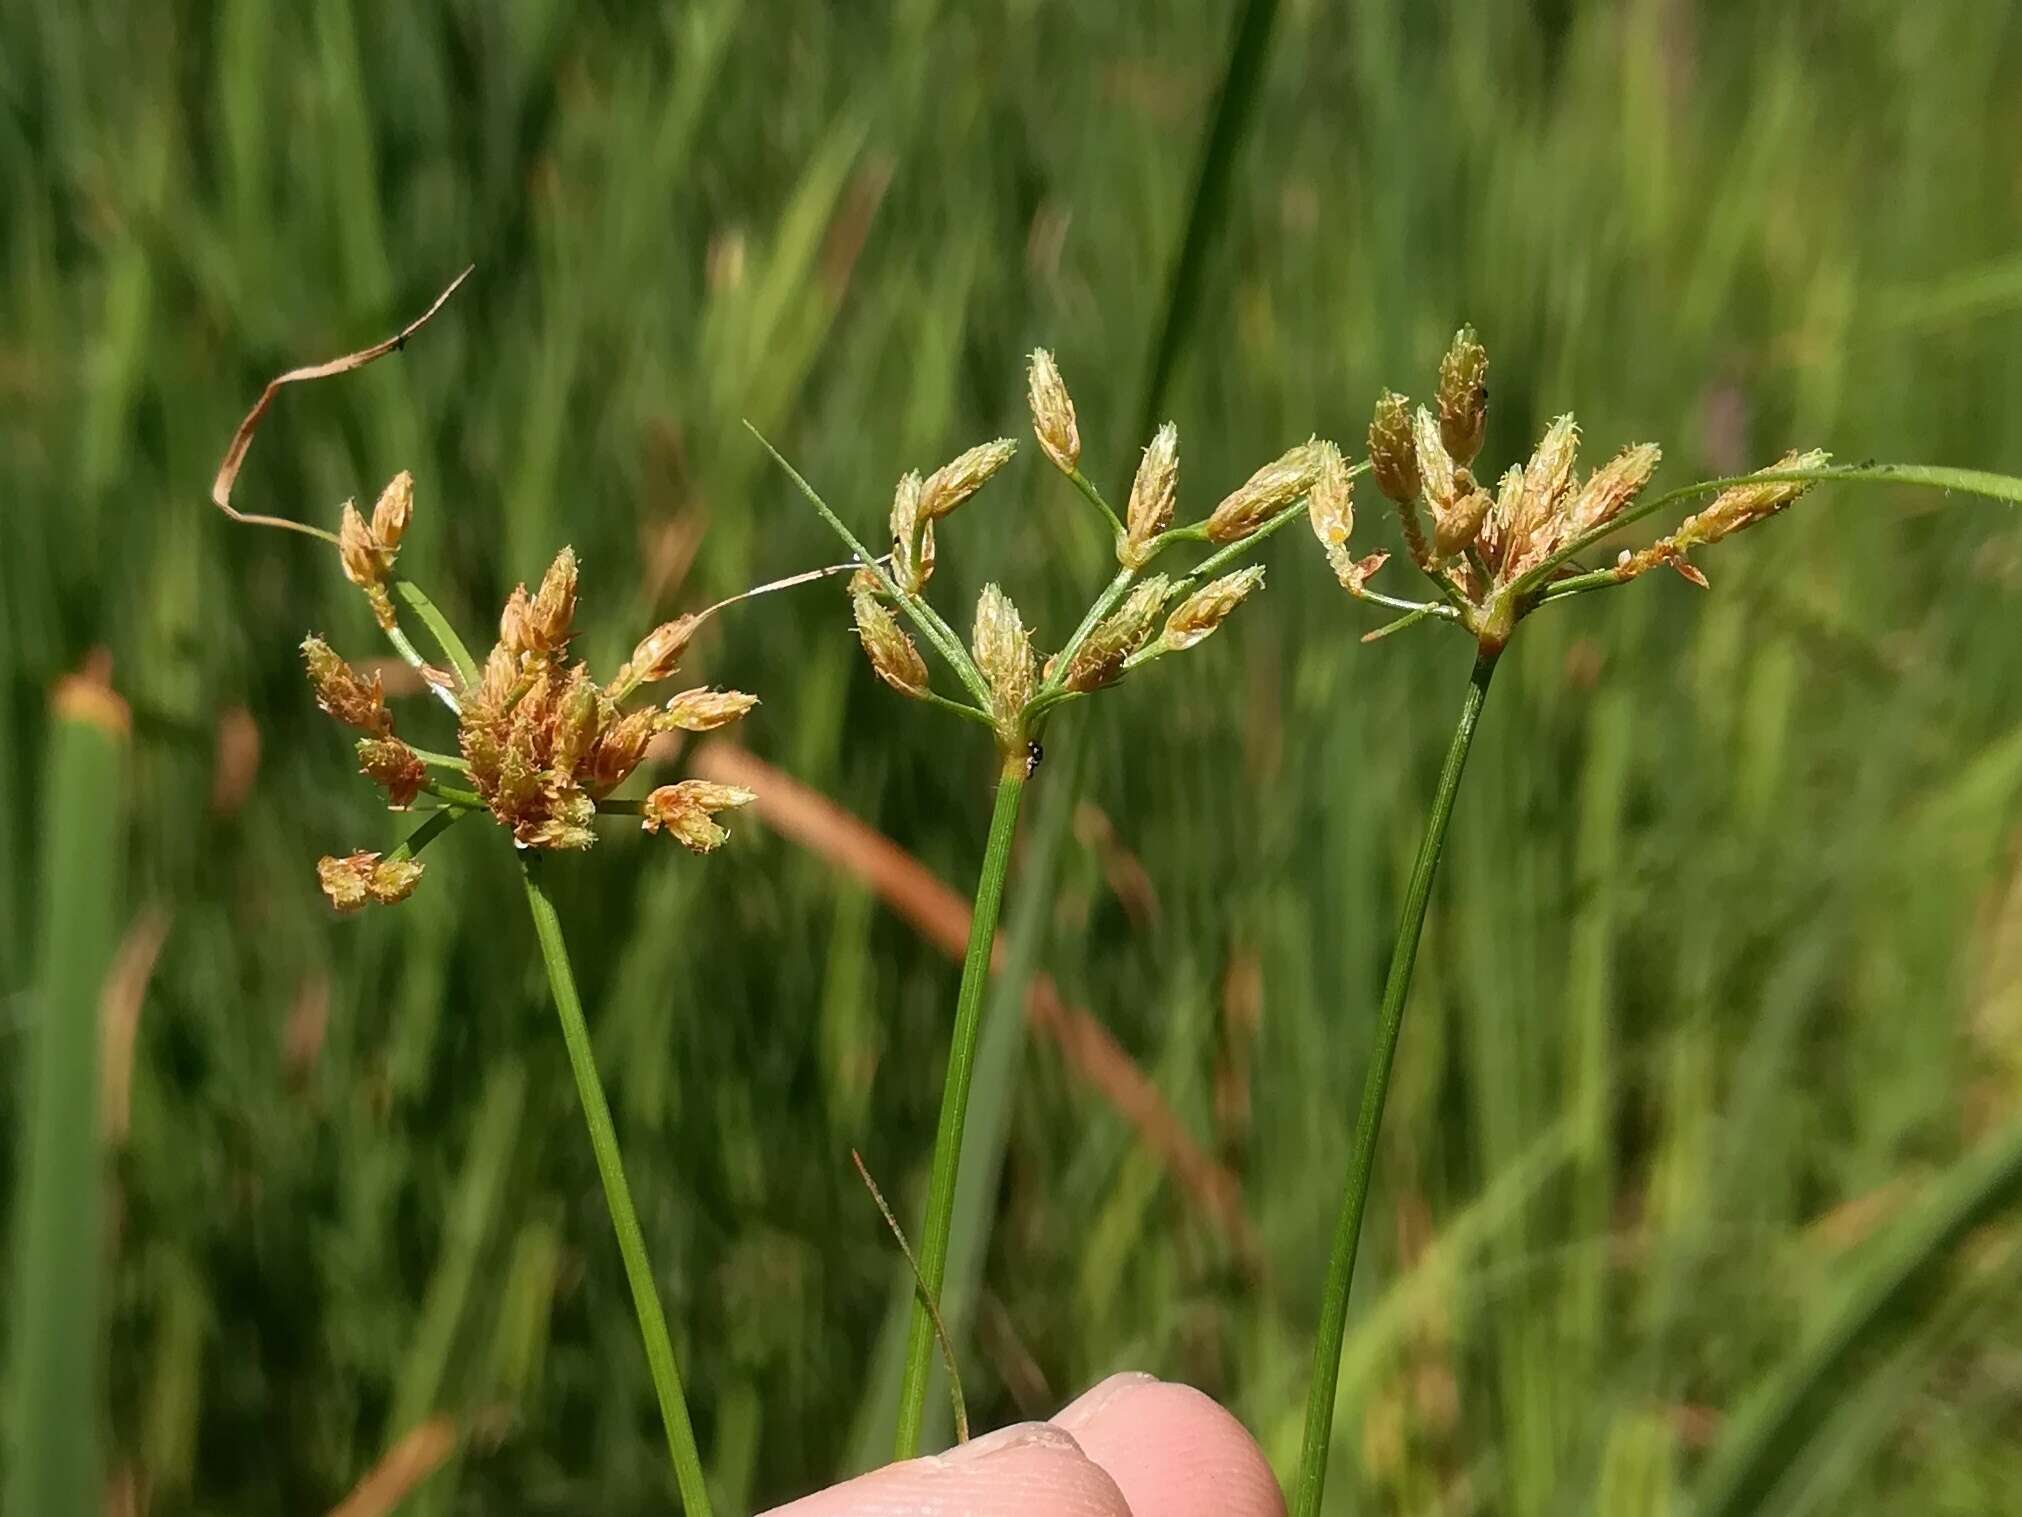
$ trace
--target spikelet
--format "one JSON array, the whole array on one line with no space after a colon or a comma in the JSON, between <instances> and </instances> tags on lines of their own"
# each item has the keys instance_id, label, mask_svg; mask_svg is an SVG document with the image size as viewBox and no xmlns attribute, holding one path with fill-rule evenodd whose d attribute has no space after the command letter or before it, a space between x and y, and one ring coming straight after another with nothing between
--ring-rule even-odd
<instances>
[{"instance_id":1,"label":"spikelet","mask_svg":"<svg viewBox=\"0 0 2022 1517\"><path fill-rule=\"evenodd\" d=\"M1210 541L1225 544L1246 537L1282 509L1308 494L1318 471L1320 444L1314 439L1291 449L1256 472L1217 506L1206 522L1206 535Z\"/></svg>"},{"instance_id":2,"label":"spikelet","mask_svg":"<svg viewBox=\"0 0 2022 1517\"><path fill-rule=\"evenodd\" d=\"M1015 736L1018 720L1037 687L1036 658L1017 608L995 583L986 584L979 597L972 636L972 649L977 666L991 688L993 713L1001 734Z\"/></svg>"},{"instance_id":3,"label":"spikelet","mask_svg":"<svg viewBox=\"0 0 2022 1517\"><path fill-rule=\"evenodd\" d=\"M1265 570L1261 565L1251 565L1215 580L1190 595L1175 608L1166 621L1161 640L1165 651L1176 652L1191 648L1213 633L1236 607L1264 582Z\"/></svg>"},{"instance_id":4,"label":"spikelet","mask_svg":"<svg viewBox=\"0 0 2022 1517\"><path fill-rule=\"evenodd\" d=\"M1449 455L1461 468L1470 465L1480 450L1484 436L1488 394L1486 385L1487 355L1470 325L1459 328L1440 366L1437 396L1440 436Z\"/></svg>"},{"instance_id":5,"label":"spikelet","mask_svg":"<svg viewBox=\"0 0 2022 1517\"><path fill-rule=\"evenodd\" d=\"M613 699L621 699L640 686L664 681L675 673L702 619L699 615L687 614L661 624L637 644L630 657L612 680L609 689Z\"/></svg>"},{"instance_id":6,"label":"spikelet","mask_svg":"<svg viewBox=\"0 0 2022 1517\"><path fill-rule=\"evenodd\" d=\"M385 555L390 566L392 556L398 549L411 518L413 503L413 479L410 472L403 470L394 476L377 499L371 521L371 534L379 550Z\"/></svg>"},{"instance_id":7,"label":"spikelet","mask_svg":"<svg viewBox=\"0 0 2022 1517\"><path fill-rule=\"evenodd\" d=\"M322 710L345 725L374 736L386 736L392 732L392 719L385 705L381 677L375 672L368 681L349 665L325 641L312 635L300 645L316 702Z\"/></svg>"},{"instance_id":8,"label":"spikelet","mask_svg":"<svg viewBox=\"0 0 2022 1517\"><path fill-rule=\"evenodd\" d=\"M1462 492L1454 461L1445 447L1438 422L1427 408L1420 406L1413 414L1411 423L1416 462L1421 489L1436 522L1458 504Z\"/></svg>"},{"instance_id":9,"label":"spikelet","mask_svg":"<svg viewBox=\"0 0 2022 1517\"><path fill-rule=\"evenodd\" d=\"M1118 557L1127 568L1141 568L1148 558L1151 543L1170 526L1177 504L1177 429L1169 421L1160 427L1145 450L1133 482L1126 513L1126 535Z\"/></svg>"},{"instance_id":10,"label":"spikelet","mask_svg":"<svg viewBox=\"0 0 2022 1517\"><path fill-rule=\"evenodd\" d=\"M316 865L320 887L337 912L351 914L369 903L396 904L411 894L426 866L412 859L385 859L377 852L360 851L341 857L323 857Z\"/></svg>"},{"instance_id":11,"label":"spikelet","mask_svg":"<svg viewBox=\"0 0 2022 1517\"><path fill-rule=\"evenodd\" d=\"M893 579L908 593L919 594L932 574L935 560L934 528L931 519L923 517L921 509L923 483L918 473L910 472L898 481L890 516Z\"/></svg>"},{"instance_id":12,"label":"spikelet","mask_svg":"<svg viewBox=\"0 0 2022 1517\"><path fill-rule=\"evenodd\" d=\"M499 625L499 647L516 656L531 653L529 618L531 613L531 597L524 583L519 583L511 592L502 610Z\"/></svg>"},{"instance_id":13,"label":"spikelet","mask_svg":"<svg viewBox=\"0 0 2022 1517\"><path fill-rule=\"evenodd\" d=\"M545 575L526 613L526 645L530 651L541 653L557 652L565 647L571 636L577 595L578 565L572 549L566 546L560 551Z\"/></svg>"},{"instance_id":14,"label":"spikelet","mask_svg":"<svg viewBox=\"0 0 2022 1517\"><path fill-rule=\"evenodd\" d=\"M1715 497L1714 501L1694 517L1696 541L1714 543L1735 532L1757 524L1781 512L1811 488L1810 483L1801 481L1767 481L1730 486ZM1819 470L1828 464L1831 456L1822 450L1792 451L1760 473Z\"/></svg>"},{"instance_id":15,"label":"spikelet","mask_svg":"<svg viewBox=\"0 0 2022 1517\"><path fill-rule=\"evenodd\" d=\"M1383 494L1399 506L1410 506L1420 493L1420 478L1409 403L1406 397L1386 389L1376 402L1367 438L1371 469Z\"/></svg>"},{"instance_id":16,"label":"spikelet","mask_svg":"<svg viewBox=\"0 0 2022 1517\"><path fill-rule=\"evenodd\" d=\"M628 778L642 761L652 737L659 728L664 712L650 708L618 715L600 734L578 770L578 782L591 797L600 799Z\"/></svg>"},{"instance_id":17,"label":"spikelet","mask_svg":"<svg viewBox=\"0 0 2022 1517\"><path fill-rule=\"evenodd\" d=\"M669 699L657 722L659 730L711 731L738 721L760 702L756 696L737 691L712 689L704 687L682 692Z\"/></svg>"},{"instance_id":18,"label":"spikelet","mask_svg":"<svg viewBox=\"0 0 2022 1517\"><path fill-rule=\"evenodd\" d=\"M1171 590L1170 580L1159 574L1133 588L1120 607L1095 628L1076 651L1063 676L1061 685L1074 692L1088 692L1111 683L1120 675L1127 660L1147 644L1158 629L1161 609Z\"/></svg>"},{"instance_id":19,"label":"spikelet","mask_svg":"<svg viewBox=\"0 0 2022 1517\"><path fill-rule=\"evenodd\" d=\"M1345 549L1354 528L1353 481L1339 448L1330 441L1322 441L1320 448L1314 482L1308 498L1308 512L1313 531L1330 557L1338 550Z\"/></svg>"},{"instance_id":20,"label":"spikelet","mask_svg":"<svg viewBox=\"0 0 2022 1517\"><path fill-rule=\"evenodd\" d=\"M1486 492L1478 488L1471 491L1443 513L1436 515L1433 540L1434 562L1443 564L1456 559L1476 542L1493 504L1493 498Z\"/></svg>"},{"instance_id":21,"label":"spikelet","mask_svg":"<svg viewBox=\"0 0 2022 1517\"><path fill-rule=\"evenodd\" d=\"M1639 552L1624 552L1618 559L1614 573L1623 580L1634 578L1660 564L1667 564L1698 587L1706 588L1706 577L1684 557L1692 547L1714 543L1780 513L1812 487L1805 481L1772 481L1731 485L1699 512L1687 517L1675 531ZM1828 464L1831 456L1822 450L1792 451L1761 473L1820 469Z\"/></svg>"},{"instance_id":22,"label":"spikelet","mask_svg":"<svg viewBox=\"0 0 2022 1517\"><path fill-rule=\"evenodd\" d=\"M1579 444L1579 431L1572 415L1566 414L1555 419L1544 434L1525 469L1523 496L1519 511L1521 534L1532 539L1547 529L1560 510L1573 483Z\"/></svg>"},{"instance_id":23,"label":"spikelet","mask_svg":"<svg viewBox=\"0 0 2022 1517\"><path fill-rule=\"evenodd\" d=\"M916 699L928 691L929 672L915 644L883 602L870 592L858 591L852 597L852 608L859 638L876 674L895 689Z\"/></svg>"},{"instance_id":24,"label":"spikelet","mask_svg":"<svg viewBox=\"0 0 2022 1517\"><path fill-rule=\"evenodd\" d=\"M728 832L713 819L716 812L746 806L758 798L752 791L735 786L697 780L686 780L650 791L642 806L642 830L651 833L663 830L694 853L709 853L727 839Z\"/></svg>"},{"instance_id":25,"label":"spikelet","mask_svg":"<svg viewBox=\"0 0 2022 1517\"><path fill-rule=\"evenodd\" d=\"M1040 348L1031 354L1028 367L1028 398L1035 436L1048 457L1061 472L1071 475L1077 472L1081 446L1075 409L1052 354Z\"/></svg>"},{"instance_id":26,"label":"spikelet","mask_svg":"<svg viewBox=\"0 0 2022 1517\"><path fill-rule=\"evenodd\" d=\"M921 522L931 522L949 514L974 494L1010 461L1015 454L1017 445L1013 439L1001 438L991 442L970 448L931 474L921 486L917 512Z\"/></svg>"},{"instance_id":27,"label":"spikelet","mask_svg":"<svg viewBox=\"0 0 2022 1517\"><path fill-rule=\"evenodd\" d=\"M1565 532L1553 550L1606 526L1642 492L1661 459L1661 451L1654 443L1627 446L1606 464L1595 470L1572 500L1565 513Z\"/></svg>"},{"instance_id":28,"label":"spikelet","mask_svg":"<svg viewBox=\"0 0 2022 1517\"><path fill-rule=\"evenodd\" d=\"M356 746L361 772L386 791L390 808L396 810L408 809L426 781L426 767L415 751L396 738L361 738Z\"/></svg>"}]
</instances>

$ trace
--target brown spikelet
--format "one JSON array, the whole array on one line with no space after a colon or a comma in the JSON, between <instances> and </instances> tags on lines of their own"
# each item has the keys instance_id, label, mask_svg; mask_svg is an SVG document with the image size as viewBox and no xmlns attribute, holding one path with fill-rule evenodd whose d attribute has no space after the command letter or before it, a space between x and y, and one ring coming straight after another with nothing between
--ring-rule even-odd
<instances>
[{"instance_id":1,"label":"brown spikelet","mask_svg":"<svg viewBox=\"0 0 2022 1517\"><path fill-rule=\"evenodd\" d=\"M382 492L376 503L371 522L371 534L380 550L390 555L398 549L411 518L413 503L413 476L404 470L394 476Z\"/></svg>"},{"instance_id":2,"label":"brown spikelet","mask_svg":"<svg viewBox=\"0 0 2022 1517\"><path fill-rule=\"evenodd\" d=\"M657 722L662 730L711 731L739 720L759 703L758 697L741 692L700 687L682 692L669 699Z\"/></svg>"},{"instance_id":3,"label":"brown spikelet","mask_svg":"<svg viewBox=\"0 0 2022 1517\"><path fill-rule=\"evenodd\" d=\"M579 783L594 798L600 798L614 789L633 773L644 758L648 745L659 726L664 713L650 708L620 715L603 730L578 771Z\"/></svg>"},{"instance_id":4,"label":"brown spikelet","mask_svg":"<svg viewBox=\"0 0 2022 1517\"><path fill-rule=\"evenodd\" d=\"M711 852L729 836L726 830L713 819L716 812L746 806L758 798L753 792L737 786L699 780L688 780L652 790L642 806L642 829L650 834L665 829L674 839L695 853Z\"/></svg>"},{"instance_id":5,"label":"brown spikelet","mask_svg":"<svg viewBox=\"0 0 2022 1517\"><path fill-rule=\"evenodd\" d=\"M346 578L363 591L382 629L392 629L397 619L385 587L393 555L380 545L366 521L353 502L347 501L342 508L338 538L340 563Z\"/></svg>"},{"instance_id":6,"label":"brown spikelet","mask_svg":"<svg viewBox=\"0 0 2022 1517\"><path fill-rule=\"evenodd\" d=\"M362 851L341 857L324 857L317 863L319 885L336 910L347 915L370 903L394 905L411 894L426 866L412 859L385 859L377 852Z\"/></svg>"},{"instance_id":7,"label":"brown spikelet","mask_svg":"<svg viewBox=\"0 0 2022 1517\"><path fill-rule=\"evenodd\" d=\"M534 595L526 615L526 634L530 650L542 653L558 651L565 647L571 636L577 596L578 564L572 549L565 546L557 555Z\"/></svg>"},{"instance_id":8,"label":"brown spikelet","mask_svg":"<svg viewBox=\"0 0 2022 1517\"><path fill-rule=\"evenodd\" d=\"M876 674L888 684L903 693L916 698L928 690L929 672L915 644L881 600L870 592L860 591L852 595L852 609L860 641Z\"/></svg>"},{"instance_id":9,"label":"brown spikelet","mask_svg":"<svg viewBox=\"0 0 2022 1517\"><path fill-rule=\"evenodd\" d=\"M321 639L310 635L300 646L317 705L326 713L346 725L373 736L386 736L392 732L392 719L385 705L381 676L376 672L366 680Z\"/></svg>"},{"instance_id":10,"label":"brown spikelet","mask_svg":"<svg viewBox=\"0 0 2022 1517\"><path fill-rule=\"evenodd\" d=\"M610 693L614 699L621 699L639 686L665 681L675 673L702 619L699 615L688 614L660 624L636 645L631 655L611 682Z\"/></svg>"},{"instance_id":11,"label":"brown spikelet","mask_svg":"<svg viewBox=\"0 0 2022 1517\"><path fill-rule=\"evenodd\" d=\"M407 810L426 781L426 767L415 751L396 738L360 738L357 748L361 771L386 792L391 810Z\"/></svg>"}]
</instances>

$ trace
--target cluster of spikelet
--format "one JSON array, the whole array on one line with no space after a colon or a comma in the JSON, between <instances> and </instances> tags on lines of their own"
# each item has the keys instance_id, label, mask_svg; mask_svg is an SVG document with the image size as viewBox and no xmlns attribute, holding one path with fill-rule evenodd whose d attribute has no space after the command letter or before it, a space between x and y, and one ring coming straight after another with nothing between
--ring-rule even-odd
<instances>
[{"instance_id":1,"label":"cluster of spikelet","mask_svg":"<svg viewBox=\"0 0 2022 1517\"><path fill-rule=\"evenodd\" d=\"M1194 587L1195 575L1136 577L1159 552L1179 541L1236 545L1305 497L1319 476L1324 445L1310 440L1261 468L1194 527L1172 530L1178 497L1178 435L1171 423L1162 426L1145 449L1122 518L1117 518L1079 469L1081 442L1077 413L1051 354L1042 350L1031 355L1027 385L1034 433L1049 461L1110 517L1121 574L1066 645L1042 664L1015 603L994 583L981 590L967 653L953 637L934 639L978 697L976 713L989 720L1006 752L1023 751L1035 721L1053 703L1105 687L1148 660L1192 647L1205 638L1264 580L1261 566L1244 567ZM1017 444L1001 439L971 449L925 478L910 472L898 484L890 514L890 572L867 566L851 580L850 591L858 636L878 677L914 698L932 698L926 661L899 619L902 611L924 629L948 630L921 597L935 566L935 525L973 495L1012 458Z\"/></svg>"},{"instance_id":2,"label":"cluster of spikelet","mask_svg":"<svg viewBox=\"0 0 2022 1517\"><path fill-rule=\"evenodd\" d=\"M685 690L660 705L627 710L624 704L640 689L672 677L702 618L690 615L664 623L647 635L609 682L601 684L568 655L576 608L578 571L574 553L563 548L534 592L519 584L504 605L497 642L474 679L462 682L446 671L423 665L422 675L457 713L460 761L438 761L465 770L476 797L521 848L588 849L599 804L637 769L655 735L676 730L700 733L734 722L758 703L751 694L702 688ZM396 735L379 675L362 676L317 636L302 643L310 683L322 710L362 734L356 744L361 770L385 791L390 808L404 811L430 787L427 758ZM383 491L369 523L347 502L339 546L346 575L364 591L383 626L393 626L388 578L412 509L412 478L403 471ZM727 836L714 815L756 798L739 787L689 780L656 788L638 805L644 831L664 830L693 851L709 852ZM323 890L340 911L401 900L413 890L424 866L409 857L362 852L318 863Z\"/></svg>"},{"instance_id":3,"label":"cluster of spikelet","mask_svg":"<svg viewBox=\"0 0 2022 1517\"><path fill-rule=\"evenodd\" d=\"M1440 365L1435 411L1387 389L1376 403L1368 434L1369 465L1379 487L1398 510L1406 548L1415 565L1438 586L1448 606L1486 648L1499 648L1554 575L1573 573L1562 561L1604 533L1636 499L1654 473L1662 452L1653 444L1632 444L1582 479L1577 472L1580 431L1569 414L1552 421L1528 461L1506 469L1493 492L1477 481L1474 466L1485 435L1487 355L1471 329L1461 328ZM1767 480L1732 486L1675 531L1640 552L1623 552L1606 577L1616 584L1666 563L1701 587L1707 582L1685 555L1779 512L1809 488L1802 482ZM1387 554L1357 559L1347 549L1353 518L1348 472L1328 445L1319 483L1309 499L1312 524L1343 587L1359 596ZM1827 454L1789 453L1764 473L1819 468Z\"/></svg>"}]
</instances>

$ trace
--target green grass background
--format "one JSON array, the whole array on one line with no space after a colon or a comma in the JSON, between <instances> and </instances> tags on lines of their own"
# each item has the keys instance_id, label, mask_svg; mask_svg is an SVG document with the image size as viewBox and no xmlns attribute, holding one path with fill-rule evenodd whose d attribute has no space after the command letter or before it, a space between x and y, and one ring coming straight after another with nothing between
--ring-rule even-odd
<instances>
[{"instance_id":1,"label":"green grass background","mask_svg":"<svg viewBox=\"0 0 2022 1517\"><path fill-rule=\"evenodd\" d=\"M749 417L869 534L899 472L1024 425L1021 353L1053 345L1079 404L1090 472L1120 491L1234 13L1210 3L594 6L332 0L91 7L23 0L0 17L0 1092L11 1134L40 1014L32 962L48 687L102 646L136 712L120 912L159 908L170 926L139 1025L130 1138L110 1155L103 1454L162 1514L320 1511L431 1411L472 1431L412 1511L646 1512L672 1500L642 1356L508 853L489 828L461 828L405 907L338 922L315 891L314 858L396 835L303 686L294 644L312 627L360 656L382 651L363 604L313 542L229 525L204 498L231 427L271 373L385 336L469 260L478 274L404 358L281 398L241 480L242 504L319 520L410 467L419 505L403 562L471 632L565 540L584 558L583 650L607 669L651 621L834 552L739 422ZM1770 1438L1767 1484L1724 1511L1993 1513L2022 1489L2022 1329L2010 1228L1918 1252L1919 1208L2014 1129L2022 1079L2022 673L2014 618L2022 535L2008 507L1829 488L1772 527L1705 556L1711 595L1666 576L1529 623L1492 696L1435 902L1388 1121L1339 1414L1332 1511L1685 1513L1845 1307L1908 1249L1917 1264ZM1573 408L1598 452L1643 437L1665 444L1667 483L1767 460L1786 447L2022 470L2022 26L1984 0L1284 5L1168 392L1190 512L1316 429L1355 447L1379 385L1423 391L1451 327L1471 319L1491 348L1495 468ZM1246 1267L1108 1107L1006 1014L979 1101L1000 1149L962 1357L980 1423L1033 1415L1122 1366L1190 1380L1228 1401L1290 1475L1326 1242L1392 920L1470 654L1439 628L1358 647L1370 622L1297 532L1270 545L1271 585L1219 637L1056 722L1009 901L1019 945L1140 1059L1194 1135L1239 1173L1261 1256ZM782 1499L867 1460L898 1261L846 1160L853 1144L910 1217L923 1187L956 970L851 882L750 822L710 861L619 832L554 873L714 1484L733 1509ZM739 609L699 643L690 671L764 695L744 739L968 888L987 815L988 742L874 683L830 586ZM987 577L1057 641L1107 574L1093 517L1031 451L943 533L938 599L959 624ZM234 810L212 806L218 720L242 706L260 731L258 781ZM1157 912L1120 895L1073 778L1152 882ZM667 533L708 528L678 592L653 589ZM285 1029L324 1005L315 1057L291 1060ZM1390 539L1368 490L1361 537Z\"/></svg>"}]
</instances>

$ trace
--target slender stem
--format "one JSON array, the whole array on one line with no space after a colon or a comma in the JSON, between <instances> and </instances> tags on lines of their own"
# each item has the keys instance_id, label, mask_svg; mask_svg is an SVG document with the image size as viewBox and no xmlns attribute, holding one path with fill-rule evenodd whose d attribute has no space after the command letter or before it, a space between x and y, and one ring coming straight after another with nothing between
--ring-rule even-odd
<instances>
[{"instance_id":1,"label":"slender stem","mask_svg":"<svg viewBox=\"0 0 2022 1517\"><path fill-rule=\"evenodd\" d=\"M1126 535L1125 526L1114 510L1093 483L1077 468L1067 473L1067 477L1084 497L1099 510L1112 530L1115 539L1120 543Z\"/></svg>"},{"instance_id":2,"label":"slender stem","mask_svg":"<svg viewBox=\"0 0 2022 1517\"><path fill-rule=\"evenodd\" d=\"M1131 585L1138 571L1133 567L1122 567L1093 603L1078 626L1053 659L1054 672L1035 695L1033 704L1052 704L1050 697L1058 694L1075 654L1097 625L1107 616Z\"/></svg>"},{"instance_id":3,"label":"slender stem","mask_svg":"<svg viewBox=\"0 0 2022 1517\"><path fill-rule=\"evenodd\" d=\"M1458 621L1458 617L1450 608L1429 606L1410 612L1363 634L1360 641L1365 644L1375 642L1407 628L1426 618L1444 612L1445 619Z\"/></svg>"},{"instance_id":4,"label":"slender stem","mask_svg":"<svg viewBox=\"0 0 2022 1517\"><path fill-rule=\"evenodd\" d=\"M1540 605L1575 595L1624 583L1619 570L1610 568L1573 575L1553 583L1537 594L1535 603Z\"/></svg>"},{"instance_id":5,"label":"slender stem","mask_svg":"<svg viewBox=\"0 0 2022 1517\"><path fill-rule=\"evenodd\" d=\"M1434 875L1479 717L1498 654L1484 650L1478 656L1429 811L1424 835L1410 878L1388 972L1327 1273L1316 1340L1300 1466L1291 1509L1294 1517L1318 1517L1323 1493L1349 1296L1388 1084Z\"/></svg>"},{"instance_id":6,"label":"slender stem","mask_svg":"<svg viewBox=\"0 0 2022 1517\"><path fill-rule=\"evenodd\" d=\"M623 1260L658 1401L678 1490L687 1517L709 1517L711 1509L701 1462L665 1320L623 1166L617 1137L604 1095L559 919L540 881L540 856L530 853L521 855L525 892L550 983L609 1210Z\"/></svg>"},{"instance_id":7,"label":"slender stem","mask_svg":"<svg viewBox=\"0 0 2022 1517\"><path fill-rule=\"evenodd\" d=\"M424 687L435 696L454 714L461 715L460 701L452 692L436 684L428 678L428 666L424 657L397 623L385 629L387 637L404 660L422 676Z\"/></svg>"},{"instance_id":8,"label":"slender stem","mask_svg":"<svg viewBox=\"0 0 2022 1517\"><path fill-rule=\"evenodd\" d=\"M962 973L919 1252L920 1299L915 1299L899 1405L894 1458L906 1460L917 1453L934 1343L933 1320L926 1302L939 1296L945 1276L958 1167L991 960L1025 776L1025 757L1021 752L1007 756L996 791L987 843L973 904L969 939Z\"/></svg>"},{"instance_id":9,"label":"slender stem","mask_svg":"<svg viewBox=\"0 0 2022 1517\"><path fill-rule=\"evenodd\" d=\"M471 810L485 809L484 798L474 791L444 784L434 780L424 780L420 787L420 791L453 806Z\"/></svg>"},{"instance_id":10,"label":"slender stem","mask_svg":"<svg viewBox=\"0 0 2022 1517\"><path fill-rule=\"evenodd\" d=\"M466 773L470 772L468 761L459 756L451 755L420 748L409 743L409 750L426 765Z\"/></svg>"},{"instance_id":11,"label":"slender stem","mask_svg":"<svg viewBox=\"0 0 2022 1517\"><path fill-rule=\"evenodd\" d=\"M437 837L468 815L472 814L470 810L452 803L431 815L396 845L389 854L391 861L411 858L420 853Z\"/></svg>"},{"instance_id":12,"label":"slender stem","mask_svg":"<svg viewBox=\"0 0 2022 1517\"><path fill-rule=\"evenodd\" d=\"M424 592L412 580L396 579L393 587L395 593L415 611L450 661L454 670L466 686L475 685L479 677L478 669L467 647L447 619Z\"/></svg>"},{"instance_id":13,"label":"slender stem","mask_svg":"<svg viewBox=\"0 0 2022 1517\"><path fill-rule=\"evenodd\" d=\"M1356 598L1391 609L1406 612L1415 617L1433 616L1453 620L1458 620L1458 613L1450 605L1442 603L1418 602L1370 590L1366 587L1350 591Z\"/></svg>"},{"instance_id":14,"label":"slender stem","mask_svg":"<svg viewBox=\"0 0 2022 1517\"><path fill-rule=\"evenodd\" d=\"M1523 576L1516 588L1521 595L1543 583L1558 566L1626 526L1683 501L1738 485L1772 482L1815 483L1833 482L1919 486L2022 505L2022 478L1984 471L1918 464L1880 463L1856 466L1801 469L1768 468L1753 474L1721 477L1699 481L1635 503L1606 523L1572 540Z\"/></svg>"},{"instance_id":15,"label":"slender stem","mask_svg":"<svg viewBox=\"0 0 2022 1517\"><path fill-rule=\"evenodd\" d=\"M917 697L928 704L947 710L968 720L994 730L996 725L995 719L987 712L975 706L948 698L930 690L922 690Z\"/></svg>"},{"instance_id":16,"label":"slender stem","mask_svg":"<svg viewBox=\"0 0 2022 1517\"><path fill-rule=\"evenodd\" d=\"M880 559L873 556L837 514L771 443L747 420L746 427L788 475L792 482L863 565L877 580L882 590L897 602L924 637L935 647L979 703L987 706L992 698L989 687L953 630L925 600L900 586Z\"/></svg>"}]
</instances>

